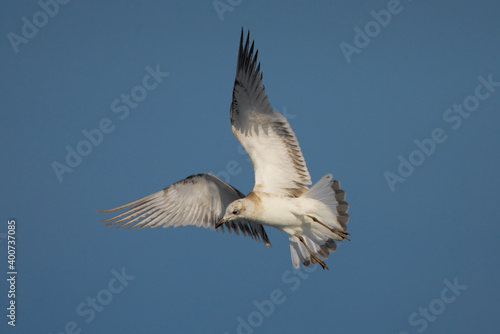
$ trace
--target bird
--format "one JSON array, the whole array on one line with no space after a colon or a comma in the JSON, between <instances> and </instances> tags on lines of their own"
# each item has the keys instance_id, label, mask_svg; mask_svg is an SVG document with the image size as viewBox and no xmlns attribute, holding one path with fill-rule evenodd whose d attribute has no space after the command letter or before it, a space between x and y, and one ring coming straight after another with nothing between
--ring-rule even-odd
<instances>
[{"instance_id":1,"label":"bird","mask_svg":"<svg viewBox=\"0 0 500 334\"><path fill-rule=\"evenodd\" d=\"M97 211L103 213L122 211L115 216L101 221L119 227L135 228L181 226L193 225L223 232L227 229L229 233L242 234L272 247L264 227L272 227L287 233L289 237L291 258L294 268L319 264L324 269L329 269L325 261L331 252L336 251L338 241L350 240L347 225L349 217L345 191L340 188L340 182L333 179L332 174L327 174L311 187L311 178L297 138L285 116L271 107L263 82L263 77L258 60L258 50L254 50L254 41L250 44L250 30L244 42L244 31L242 27L238 53L236 72L230 108L230 119L232 131L250 157L254 170L254 188L246 196L228 183L209 173L191 175L155 193L116 208Z\"/></svg>"}]
</instances>

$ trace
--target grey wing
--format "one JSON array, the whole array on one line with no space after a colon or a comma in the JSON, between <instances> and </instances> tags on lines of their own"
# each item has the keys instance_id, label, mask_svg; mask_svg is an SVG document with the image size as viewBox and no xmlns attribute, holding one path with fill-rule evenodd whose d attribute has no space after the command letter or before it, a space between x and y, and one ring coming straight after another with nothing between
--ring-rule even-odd
<instances>
[{"instance_id":1,"label":"grey wing","mask_svg":"<svg viewBox=\"0 0 500 334\"><path fill-rule=\"evenodd\" d=\"M117 227L139 228L164 226L163 227L192 225L206 228L215 229L215 224L223 217L226 207L235 200L245 197L241 192L222 180L211 174L196 174L179 181L158 192L124 205L112 209L99 211L101 213L106 213L127 210L115 216L104 220L109 225L118 225ZM234 231L237 235L241 232L255 240L261 240L266 246L271 247L269 239L264 228L261 224L244 219L240 219L228 222L219 228L223 232L226 227L230 233Z\"/></svg>"},{"instance_id":2,"label":"grey wing","mask_svg":"<svg viewBox=\"0 0 500 334\"><path fill-rule=\"evenodd\" d=\"M250 44L250 38L249 33L245 44L242 31L240 42L236 75L233 91L233 96L230 113L233 134L235 135L247 152L253 164L255 175L255 184L254 189L263 192L288 196L297 197L306 191L311 182L309 173L297 139L286 118L280 113L271 107L262 80L262 74L257 59L258 51L254 52L254 43Z\"/></svg>"}]
</instances>

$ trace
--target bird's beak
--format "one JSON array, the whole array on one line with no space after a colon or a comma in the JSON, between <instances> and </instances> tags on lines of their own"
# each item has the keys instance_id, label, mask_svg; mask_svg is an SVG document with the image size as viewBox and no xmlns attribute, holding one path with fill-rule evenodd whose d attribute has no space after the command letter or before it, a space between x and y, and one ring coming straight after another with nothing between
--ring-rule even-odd
<instances>
[{"instance_id":1,"label":"bird's beak","mask_svg":"<svg viewBox=\"0 0 500 334\"><path fill-rule=\"evenodd\" d=\"M227 220L223 218L221 219L216 223L215 228L216 229L217 229L227 221Z\"/></svg>"}]
</instances>

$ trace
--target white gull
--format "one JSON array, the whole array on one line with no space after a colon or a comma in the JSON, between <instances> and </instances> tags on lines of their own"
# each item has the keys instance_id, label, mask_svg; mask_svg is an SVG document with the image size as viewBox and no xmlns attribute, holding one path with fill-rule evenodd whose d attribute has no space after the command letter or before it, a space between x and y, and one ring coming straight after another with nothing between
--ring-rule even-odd
<instances>
[{"instance_id":1,"label":"white gull","mask_svg":"<svg viewBox=\"0 0 500 334\"><path fill-rule=\"evenodd\" d=\"M301 263L305 266L319 263L323 269L328 269L324 260L336 249L336 241L347 239L348 205L345 201L345 193L329 173L310 188L311 180L306 164L296 137L285 117L271 107L262 82L262 74L257 59L258 51L254 52L254 43L249 47L250 36L249 32L245 43L242 29L230 115L232 130L250 157L255 171L254 189L246 196L227 183L211 174L198 174L190 176L146 197L113 209L100 211L104 213L127 209L116 216L102 221L112 225L131 228L182 226L191 225L213 229L233 231L263 241L266 246L272 247L263 226L274 227L289 234L292 263L296 269Z\"/></svg>"}]
</instances>

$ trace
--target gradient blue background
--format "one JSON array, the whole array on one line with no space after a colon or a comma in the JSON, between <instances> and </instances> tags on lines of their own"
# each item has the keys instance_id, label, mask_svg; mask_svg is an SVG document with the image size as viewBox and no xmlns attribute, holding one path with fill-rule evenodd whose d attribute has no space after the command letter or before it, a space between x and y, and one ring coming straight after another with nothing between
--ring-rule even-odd
<instances>
[{"instance_id":1,"label":"gradient blue background","mask_svg":"<svg viewBox=\"0 0 500 334\"><path fill-rule=\"evenodd\" d=\"M7 37L8 32L21 33L23 15L30 19L40 8L35 0L5 3L0 15L1 39L0 101L2 112L0 143L2 159L0 249L1 273L0 293L1 333L61 333L69 321L75 321L83 333L237 333L237 316L245 319L257 309L252 302L270 298L271 291L281 289L285 299L254 333L419 333L408 321L411 314L439 299L446 279L468 287L425 329L424 333L498 333L500 227L498 223L500 87L455 131L443 119L444 111L473 94L480 75L500 82L500 4L496 1L401 1L402 11L348 64L338 45L343 42L353 44L354 29L374 20L369 11L386 9L388 1L243 1L219 18L212 1L169 2L141 1L70 1L16 54ZM196 172L221 172L232 159L242 168L229 182L246 194L253 186L253 169L230 130L229 111L241 26L250 30L259 52L267 92L274 108L286 113L300 143L314 182L329 171L342 182L350 204L352 242L345 242L327 262L331 271L316 270L306 275L292 271L287 235L268 228L272 250L250 239L192 227L125 231L107 227L97 221L110 216L95 212L133 201ZM82 131L96 128L103 117L111 119L116 128L60 183L50 165L56 160L64 164L66 144L74 148L84 138ZM416 147L413 140L426 138L439 126L449 137L392 193L384 177L385 171L397 172L399 154L407 158ZM7 218L17 218L18 309L16 329L7 326L6 244ZM110 109L111 102L141 83L149 65L171 74L123 121ZM136 277L89 323L75 311L78 305L107 287L114 270L123 270Z\"/></svg>"}]
</instances>

